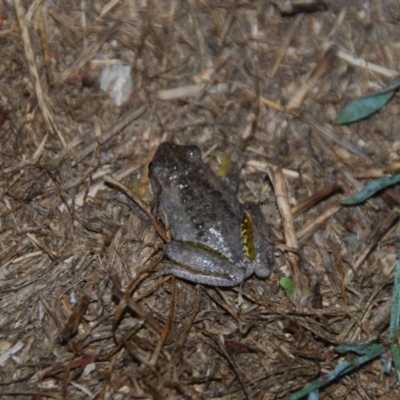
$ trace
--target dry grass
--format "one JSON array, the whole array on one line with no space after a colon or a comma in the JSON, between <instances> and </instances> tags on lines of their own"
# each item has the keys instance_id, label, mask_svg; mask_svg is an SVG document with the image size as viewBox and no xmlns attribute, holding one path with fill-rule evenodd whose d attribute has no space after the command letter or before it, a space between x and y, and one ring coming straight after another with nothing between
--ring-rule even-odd
<instances>
[{"instance_id":1,"label":"dry grass","mask_svg":"<svg viewBox=\"0 0 400 400\"><path fill-rule=\"evenodd\" d=\"M343 128L334 124L337 111L351 98L379 89L395 80L400 62L400 7L397 0L326 1L327 10L285 16L269 1L102 1L31 2L17 0L0 2L0 131L1 146L0 229L0 355L13 348L9 359L1 358L0 394L2 398L69 399L186 398L281 399L335 366L340 358L333 350L335 345L354 341L381 342L387 339L395 255L399 247L394 208L400 200L395 187L357 207L340 207L341 198L363 186L368 178L394 173L399 168L399 97L395 97L383 110L367 120ZM147 202L150 191L147 166L160 141L197 142L210 165L218 170L217 155L245 148L246 165L242 172L239 199L258 201L275 233L276 259L273 276L264 281L251 277L241 288L223 289L197 286L171 277L152 277L152 269L162 256L162 241L150 224L142 221L114 196L116 191L103 181L107 174L132 189ZM384 375L378 359L325 389L321 398L350 399L396 398L400 396L396 374ZM124 104L118 108L100 88L99 75L104 67L116 64L130 66L133 88ZM279 279L292 273L298 289L292 299L278 286Z\"/></svg>"}]
</instances>

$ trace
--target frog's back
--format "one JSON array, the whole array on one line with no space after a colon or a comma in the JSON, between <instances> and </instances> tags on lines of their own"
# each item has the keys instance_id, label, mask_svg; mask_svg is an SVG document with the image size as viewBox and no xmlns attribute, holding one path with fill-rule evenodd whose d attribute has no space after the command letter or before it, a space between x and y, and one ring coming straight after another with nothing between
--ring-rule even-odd
<instances>
[{"instance_id":1,"label":"frog's back","mask_svg":"<svg viewBox=\"0 0 400 400\"><path fill-rule=\"evenodd\" d=\"M236 262L241 260L243 252L241 233L242 214L240 205L235 194L226 182L217 177L210 168L205 165L198 157L190 157L184 152L185 147L173 145L175 151L169 156L167 161L162 163L164 179L156 184L160 187L159 200L159 209L167 215L173 239L187 242L191 242L211 248Z\"/></svg>"}]
</instances>

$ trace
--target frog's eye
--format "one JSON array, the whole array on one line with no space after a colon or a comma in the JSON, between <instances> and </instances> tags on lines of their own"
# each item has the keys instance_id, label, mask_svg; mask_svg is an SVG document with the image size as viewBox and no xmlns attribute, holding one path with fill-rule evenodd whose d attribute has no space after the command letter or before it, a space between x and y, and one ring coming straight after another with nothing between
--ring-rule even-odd
<instances>
[{"instance_id":1,"label":"frog's eye","mask_svg":"<svg viewBox=\"0 0 400 400\"><path fill-rule=\"evenodd\" d=\"M187 155L187 156L193 159L200 160L201 160L201 153L199 147L198 147L195 145L188 145L187 147L186 145Z\"/></svg>"}]
</instances>

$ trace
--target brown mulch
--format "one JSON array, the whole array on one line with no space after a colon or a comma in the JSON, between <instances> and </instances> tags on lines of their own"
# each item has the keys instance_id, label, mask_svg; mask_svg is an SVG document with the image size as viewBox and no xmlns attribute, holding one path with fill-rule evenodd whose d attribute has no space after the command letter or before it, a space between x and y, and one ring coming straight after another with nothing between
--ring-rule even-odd
<instances>
[{"instance_id":1,"label":"brown mulch","mask_svg":"<svg viewBox=\"0 0 400 400\"><path fill-rule=\"evenodd\" d=\"M386 107L368 119L344 127L335 124L336 113L352 98L379 90L399 78L400 5L397 0L315 2L315 9L282 9L291 2L180 0L151 1L33 2L17 0L0 2L0 138L1 142L0 239L0 398L85 399L171 398L282 399L333 369L344 358L333 350L336 345L355 342L376 343L387 342L396 253L399 249L397 222L398 186L387 189L361 205L345 208L340 201L361 188L369 179L397 173L400 164L399 99L396 95ZM274 233L275 265L270 279L249 278L242 287L220 288L197 285L169 276L153 275L163 267L163 241L150 223L140 218L116 195L121 192L104 180L111 176L151 206L148 165L158 145L165 140L200 145L205 160L216 172L226 172L227 157L239 154L245 159L238 196L241 201L257 201ZM396 373L384 374L379 358L321 390L321 398L379 399L400 398ZM119 104L115 94L102 90L101 80L105 70L122 66L128 71L124 97ZM296 293L289 295L279 284L280 278L292 276Z\"/></svg>"}]
</instances>

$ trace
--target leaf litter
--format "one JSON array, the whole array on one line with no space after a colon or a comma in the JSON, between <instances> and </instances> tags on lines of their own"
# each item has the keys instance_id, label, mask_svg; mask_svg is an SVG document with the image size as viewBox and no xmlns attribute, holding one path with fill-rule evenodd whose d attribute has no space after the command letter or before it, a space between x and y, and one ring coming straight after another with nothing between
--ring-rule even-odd
<instances>
[{"instance_id":1,"label":"leaf litter","mask_svg":"<svg viewBox=\"0 0 400 400\"><path fill-rule=\"evenodd\" d=\"M176 398L285 399L313 382L327 383L326 374L341 371L329 386L312 386L325 397L358 399L399 396L398 348L394 336L398 319L390 321L394 285L398 247L398 181L374 191L368 201L346 208L341 201L368 185L366 179L381 171L384 179L398 174L399 154L398 137L399 97L390 93L390 102L373 114L346 127L336 124L337 113L350 101L392 85L399 73L398 30L400 10L396 1L288 1L284 9L276 2L238 1L155 1L31 2L18 0L0 3L0 95L1 182L0 191L0 358L2 368L0 394L3 399L24 398ZM199 144L207 163L217 172L219 154L242 152L246 163L241 172L240 199L258 202L274 233L275 268L267 281L251 277L240 287L224 289L199 286L157 273L166 263L162 253L164 243L148 220L139 218L117 194L134 185L137 198L149 199L148 163L163 140ZM350 380L340 378L350 367L342 352L352 352L357 343L364 347ZM101 91L101 72L115 64L124 72L126 85L115 75ZM391 348L395 362L386 361L383 374L379 354ZM280 286L283 277L293 284L293 293Z\"/></svg>"}]
</instances>

